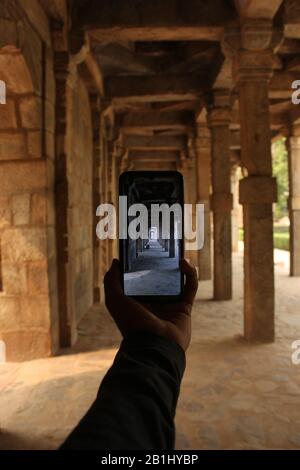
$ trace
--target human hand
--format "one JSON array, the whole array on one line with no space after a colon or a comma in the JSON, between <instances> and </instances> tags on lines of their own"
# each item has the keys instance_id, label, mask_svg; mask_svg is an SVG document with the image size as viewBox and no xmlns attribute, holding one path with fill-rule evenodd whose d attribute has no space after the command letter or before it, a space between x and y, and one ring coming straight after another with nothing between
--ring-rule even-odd
<instances>
[{"instance_id":1,"label":"human hand","mask_svg":"<svg viewBox=\"0 0 300 470\"><path fill-rule=\"evenodd\" d=\"M104 277L105 301L106 306L122 334L124 336L131 332L140 330L149 331L172 340L181 346L183 350L187 350L191 337L191 312L198 285L196 269L189 264L186 260L181 260L181 269L185 276L185 284L182 298L179 302L162 303L142 304L124 294L121 285L120 268L119 261L114 258L111 267Z\"/></svg>"}]
</instances>

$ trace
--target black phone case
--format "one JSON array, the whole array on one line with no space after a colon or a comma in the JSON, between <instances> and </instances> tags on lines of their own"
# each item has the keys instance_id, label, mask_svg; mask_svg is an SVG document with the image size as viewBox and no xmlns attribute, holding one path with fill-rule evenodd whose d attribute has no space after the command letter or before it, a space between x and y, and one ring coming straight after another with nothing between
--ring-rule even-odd
<instances>
[{"instance_id":1,"label":"black phone case","mask_svg":"<svg viewBox=\"0 0 300 470\"><path fill-rule=\"evenodd\" d=\"M127 195L124 190L124 185L123 181L129 174L133 174L136 176L157 176L161 174L165 176L172 175L176 175L180 189L180 203L182 207L182 227L184 227L184 191L183 176L180 172L176 171L126 171L120 175L119 180L119 196L125 196ZM165 302L179 301L182 297L184 284L184 277L181 271L181 291L179 295L147 295L143 296L139 295L130 295L130 297L142 303ZM124 240L119 239L119 256L121 268L121 283L124 292ZM180 259L184 259L184 236L182 236L181 241L179 247L179 255Z\"/></svg>"}]
</instances>

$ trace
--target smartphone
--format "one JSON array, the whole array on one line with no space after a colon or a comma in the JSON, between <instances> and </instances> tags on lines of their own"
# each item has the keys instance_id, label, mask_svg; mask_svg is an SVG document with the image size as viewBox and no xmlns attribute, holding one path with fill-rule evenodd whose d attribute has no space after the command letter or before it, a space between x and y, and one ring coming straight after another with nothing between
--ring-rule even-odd
<instances>
[{"instance_id":1,"label":"smartphone","mask_svg":"<svg viewBox=\"0 0 300 470\"><path fill-rule=\"evenodd\" d=\"M179 262L184 254L183 220L184 214L184 192L182 175L176 171L128 171L120 175L119 182L119 246L122 282L124 293L142 302L164 301L175 301L181 298L183 290L183 275L180 269Z\"/></svg>"}]
</instances>

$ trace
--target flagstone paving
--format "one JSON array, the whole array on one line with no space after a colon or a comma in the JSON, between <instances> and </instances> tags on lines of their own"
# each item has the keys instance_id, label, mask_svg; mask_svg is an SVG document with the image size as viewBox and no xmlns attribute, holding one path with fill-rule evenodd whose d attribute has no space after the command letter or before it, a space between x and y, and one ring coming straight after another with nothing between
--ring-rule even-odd
<instances>
[{"instance_id":1,"label":"flagstone paving","mask_svg":"<svg viewBox=\"0 0 300 470\"><path fill-rule=\"evenodd\" d=\"M242 337L242 313L243 309L242 290L242 252L234 255L234 300L225 302L215 302L211 300L211 282L201 282L193 314L193 334L192 343L187 355L187 369L183 380L176 418L177 428L177 449L300 449L300 365L294 365L291 360L292 342L300 338L300 278L288 278L287 253L276 251L276 343L267 345L247 344ZM0 365L0 449L55 449L81 417L94 399L100 382L112 362L121 337L107 313L99 307L94 307L80 325L78 342L75 347L56 357L17 364L9 363Z\"/></svg>"}]
</instances>

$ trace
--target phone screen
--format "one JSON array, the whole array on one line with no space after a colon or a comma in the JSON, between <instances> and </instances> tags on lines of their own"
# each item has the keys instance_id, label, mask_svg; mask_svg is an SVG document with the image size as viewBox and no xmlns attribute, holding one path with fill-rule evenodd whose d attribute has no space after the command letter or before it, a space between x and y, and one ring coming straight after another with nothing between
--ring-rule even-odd
<instances>
[{"instance_id":1,"label":"phone screen","mask_svg":"<svg viewBox=\"0 0 300 470\"><path fill-rule=\"evenodd\" d=\"M122 174L120 178L120 191L122 210L122 225L126 224L126 238L120 239L120 250L124 291L126 295L137 297L175 298L181 296L183 280L178 261L183 257L183 179L181 173L170 171L137 172L131 171Z\"/></svg>"}]
</instances>

